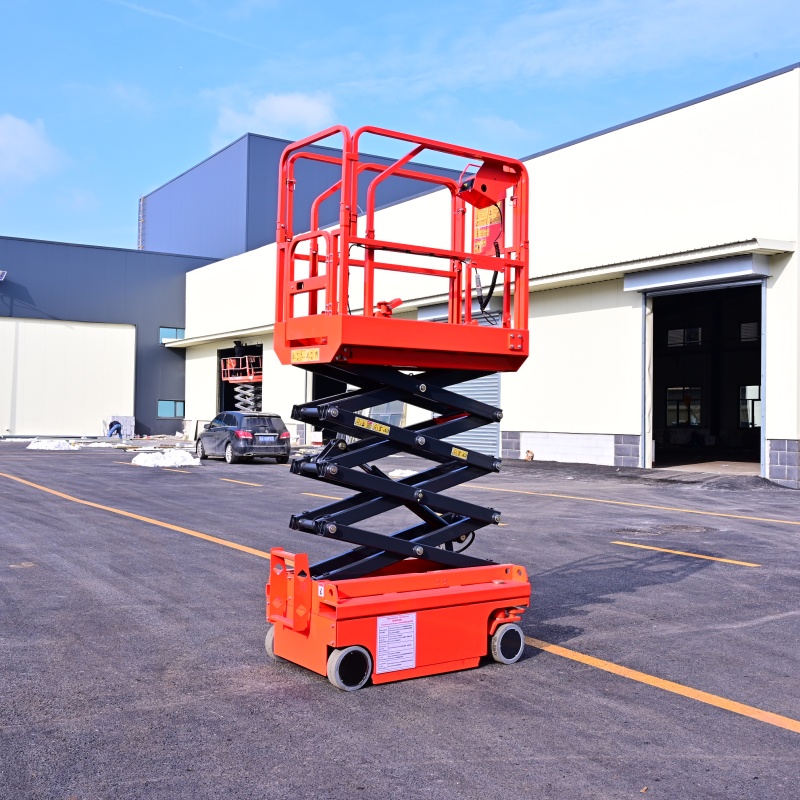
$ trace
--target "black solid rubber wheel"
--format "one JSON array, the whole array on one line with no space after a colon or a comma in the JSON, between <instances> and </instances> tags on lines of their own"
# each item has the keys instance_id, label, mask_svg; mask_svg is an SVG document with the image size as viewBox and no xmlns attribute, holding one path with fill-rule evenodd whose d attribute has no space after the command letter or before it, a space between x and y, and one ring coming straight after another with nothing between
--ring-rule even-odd
<instances>
[{"instance_id":1,"label":"black solid rubber wheel","mask_svg":"<svg viewBox=\"0 0 800 800\"><path fill-rule=\"evenodd\" d=\"M520 626L513 623L507 623L498 627L491 639L490 649L493 660L503 664L513 664L522 656L524 649L524 634Z\"/></svg>"},{"instance_id":2,"label":"black solid rubber wheel","mask_svg":"<svg viewBox=\"0 0 800 800\"><path fill-rule=\"evenodd\" d=\"M239 458L234 451L231 443L227 443L225 449L225 461L229 464L233 464L238 462Z\"/></svg>"},{"instance_id":3,"label":"black solid rubber wheel","mask_svg":"<svg viewBox=\"0 0 800 800\"><path fill-rule=\"evenodd\" d=\"M331 652L327 664L327 675L330 682L336 687L344 691L354 691L364 686L372 674L372 659L369 652L362 646L350 646L342 649L335 649Z\"/></svg>"},{"instance_id":4,"label":"black solid rubber wheel","mask_svg":"<svg viewBox=\"0 0 800 800\"><path fill-rule=\"evenodd\" d=\"M275 460L279 464L284 464L288 463L289 459L289 456L277 456Z\"/></svg>"},{"instance_id":5,"label":"black solid rubber wheel","mask_svg":"<svg viewBox=\"0 0 800 800\"><path fill-rule=\"evenodd\" d=\"M203 445L202 441L198 441L196 447L196 454L200 460L204 460L208 458L208 456Z\"/></svg>"}]
</instances>

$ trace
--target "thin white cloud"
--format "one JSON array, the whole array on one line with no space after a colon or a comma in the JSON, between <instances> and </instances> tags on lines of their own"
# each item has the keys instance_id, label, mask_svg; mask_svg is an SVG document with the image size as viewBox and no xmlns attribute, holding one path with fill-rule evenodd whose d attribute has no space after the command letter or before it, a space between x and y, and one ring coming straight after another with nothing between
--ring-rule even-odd
<instances>
[{"instance_id":1,"label":"thin white cloud","mask_svg":"<svg viewBox=\"0 0 800 800\"><path fill-rule=\"evenodd\" d=\"M34 181L55 171L63 161L63 157L59 150L48 140L42 120L30 122L9 114L0 115L0 181L6 182L25 183Z\"/></svg>"},{"instance_id":2,"label":"thin white cloud","mask_svg":"<svg viewBox=\"0 0 800 800\"><path fill-rule=\"evenodd\" d=\"M248 132L280 137L293 137L313 132L333 123L335 116L331 98L323 94L308 94L294 92L282 94L267 94L256 98L248 97L239 103L237 109L232 102L225 103L219 108L217 125L214 135L214 147L220 147Z\"/></svg>"},{"instance_id":3,"label":"thin white cloud","mask_svg":"<svg viewBox=\"0 0 800 800\"><path fill-rule=\"evenodd\" d=\"M263 50L261 46L230 35L218 30L199 25L187 19L155 9L123 0L105 0L107 3L124 7L140 13L187 27L196 31L221 38L254 49Z\"/></svg>"},{"instance_id":4,"label":"thin white cloud","mask_svg":"<svg viewBox=\"0 0 800 800\"><path fill-rule=\"evenodd\" d=\"M579 81L583 84L621 75L639 74L706 61L724 61L760 50L764 41L793 43L800 34L800 19L795 0L724 0L568 0L556 4L520 3L515 11L480 15L480 24L470 23L467 15L457 35L425 40L398 53L398 43L387 44L352 81L340 74L343 87L405 98L472 87L476 89L511 83L551 84L555 81Z\"/></svg>"}]
</instances>

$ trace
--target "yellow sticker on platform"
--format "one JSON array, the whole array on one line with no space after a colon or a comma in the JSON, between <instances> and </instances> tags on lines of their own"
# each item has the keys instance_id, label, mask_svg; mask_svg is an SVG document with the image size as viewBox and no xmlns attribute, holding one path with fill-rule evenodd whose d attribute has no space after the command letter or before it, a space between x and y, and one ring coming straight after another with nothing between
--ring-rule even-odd
<instances>
[{"instance_id":1,"label":"yellow sticker on platform","mask_svg":"<svg viewBox=\"0 0 800 800\"><path fill-rule=\"evenodd\" d=\"M367 429L379 434L388 435L390 431L390 427L386 425L359 417L355 417L355 426L362 428Z\"/></svg>"},{"instance_id":2,"label":"yellow sticker on platform","mask_svg":"<svg viewBox=\"0 0 800 800\"><path fill-rule=\"evenodd\" d=\"M291 351L291 362L295 364L299 363L316 362L320 360L320 348L304 348L302 349L295 349Z\"/></svg>"},{"instance_id":3,"label":"yellow sticker on platform","mask_svg":"<svg viewBox=\"0 0 800 800\"><path fill-rule=\"evenodd\" d=\"M464 460L468 459L468 451L454 447L453 447L451 451L451 456Z\"/></svg>"}]
</instances>

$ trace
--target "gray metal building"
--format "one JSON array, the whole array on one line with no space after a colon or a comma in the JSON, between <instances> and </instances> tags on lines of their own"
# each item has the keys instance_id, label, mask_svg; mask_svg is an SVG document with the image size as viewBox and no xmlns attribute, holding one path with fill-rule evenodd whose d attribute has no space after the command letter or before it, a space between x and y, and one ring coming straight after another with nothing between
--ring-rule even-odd
<instances>
[{"instance_id":1,"label":"gray metal building","mask_svg":"<svg viewBox=\"0 0 800 800\"><path fill-rule=\"evenodd\" d=\"M160 416L159 400L183 403L185 366L183 352L170 351L160 343L165 334L183 332L185 315L185 272L215 261L210 258L0 237L0 268L8 274L0 283L0 426L0 435L58 434L73 435L99 434L103 414L123 412L99 399L103 387L131 379L121 371L133 368L133 410L137 434L174 434L182 425L182 415ZM73 408L72 419L97 419L97 426L84 430L81 423L53 425L47 421L59 417L64 407ZM81 334L69 353L52 360L61 342L80 329ZM129 326L132 334L115 346L111 340L118 330L113 326ZM131 341L130 359L124 342ZM45 327L48 339L40 338ZM32 346L45 340L43 347Z\"/></svg>"},{"instance_id":2,"label":"gray metal building","mask_svg":"<svg viewBox=\"0 0 800 800\"><path fill-rule=\"evenodd\" d=\"M226 258L247 252L275 241L280 156L290 141L248 133L212 156L140 199L139 230L139 249ZM340 167L319 162L300 161L297 166L297 194L295 202L299 230L303 230L313 199L340 178ZM421 183L397 177L384 181L377 197L379 207L385 207L420 194ZM338 216L338 200L336 196L322 204L320 215L322 226L334 223ZM414 162L418 170L457 179L460 175L455 171ZM322 155L338 155L339 151L325 147L308 149ZM394 160L370 155L374 163L387 165ZM363 207L366 196L365 182L360 192L360 203Z\"/></svg>"}]
</instances>

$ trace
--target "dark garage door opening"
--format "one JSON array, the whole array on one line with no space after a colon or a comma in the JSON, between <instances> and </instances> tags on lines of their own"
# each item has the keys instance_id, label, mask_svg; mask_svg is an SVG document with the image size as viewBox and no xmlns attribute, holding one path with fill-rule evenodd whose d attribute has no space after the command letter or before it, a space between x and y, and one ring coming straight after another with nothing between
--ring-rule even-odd
<instances>
[{"instance_id":1,"label":"dark garage door opening","mask_svg":"<svg viewBox=\"0 0 800 800\"><path fill-rule=\"evenodd\" d=\"M653 409L654 467L663 467L714 461L759 462L761 458L761 284L740 287L687 292L653 297Z\"/></svg>"}]
</instances>

